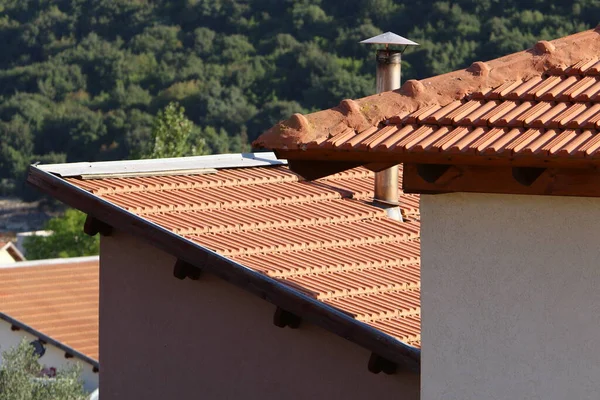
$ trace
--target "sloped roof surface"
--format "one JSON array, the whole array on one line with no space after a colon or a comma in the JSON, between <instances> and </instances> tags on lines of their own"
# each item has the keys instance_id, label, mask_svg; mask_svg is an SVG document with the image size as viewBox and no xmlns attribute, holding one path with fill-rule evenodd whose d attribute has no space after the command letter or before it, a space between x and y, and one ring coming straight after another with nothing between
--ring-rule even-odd
<instances>
[{"instance_id":1,"label":"sloped roof surface","mask_svg":"<svg viewBox=\"0 0 600 400\"><path fill-rule=\"evenodd\" d=\"M373 174L364 168L354 169L313 182L304 182L285 166L220 169L215 173L181 176L92 179L66 178L69 182L167 229L338 309L408 344L420 347L420 301L418 196L402 194L400 205L406 222L396 222L388 218L383 210L367 204L372 196Z\"/></svg>"},{"instance_id":2,"label":"sloped roof surface","mask_svg":"<svg viewBox=\"0 0 600 400\"><path fill-rule=\"evenodd\" d=\"M80 260L75 259L49 262L26 262L21 265L32 264L36 266L24 266L0 268L0 312L94 360L98 360L99 282L99 268L98 259L85 258Z\"/></svg>"},{"instance_id":3,"label":"sloped roof surface","mask_svg":"<svg viewBox=\"0 0 600 400\"><path fill-rule=\"evenodd\" d=\"M469 153L490 156L571 157L596 157L600 152L600 63L599 59L590 59L563 69L554 69L546 75L525 80L509 81L495 88L475 91L465 99L456 100L445 106L434 104L410 113L402 113L391 118L378 129L369 129L358 134L348 131L330 138L308 142L305 149L316 148L367 151Z\"/></svg>"},{"instance_id":4,"label":"sloped roof surface","mask_svg":"<svg viewBox=\"0 0 600 400\"><path fill-rule=\"evenodd\" d=\"M396 154L401 162L402 156L441 155L452 157L460 156L482 160L486 158L547 160L578 159L593 162L599 161L600 135L600 38L597 30L591 30L550 42L540 42L532 49L485 63L477 62L467 69L421 81L407 81L401 90L354 101L346 100L338 107L305 116L297 115L273 128L258 139L256 145L282 151L287 158L295 157L284 152L291 150L307 151L322 150L328 152L328 157L333 153L348 153L347 160L359 159L361 153Z\"/></svg>"}]
</instances>

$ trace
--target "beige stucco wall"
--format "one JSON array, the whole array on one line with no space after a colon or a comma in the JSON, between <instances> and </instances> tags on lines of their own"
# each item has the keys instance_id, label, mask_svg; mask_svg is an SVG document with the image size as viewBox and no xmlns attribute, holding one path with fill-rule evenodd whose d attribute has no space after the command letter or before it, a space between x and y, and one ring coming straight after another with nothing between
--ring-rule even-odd
<instances>
[{"instance_id":1,"label":"beige stucco wall","mask_svg":"<svg viewBox=\"0 0 600 400\"><path fill-rule=\"evenodd\" d=\"M600 199L534 196L467 194L421 195L422 279L422 399L498 400L531 399L600 399Z\"/></svg>"},{"instance_id":2,"label":"beige stucco wall","mask_svg":"<svg viewBox=\"0 0 600 400\"><path fill-rule=\"evenodd\" d=\"M177 280L171 275L174 258L131 237L118 233L101 239L100 357L102 370L100 385L103 400L160 399L364 399L388 398L413 400L419 398L419 378L416 374L376 375L366 371L370 352L308 323L296 330L276 328L272 322L275 306L206 273L199 281Z\"/></svg>"}]
</instances>

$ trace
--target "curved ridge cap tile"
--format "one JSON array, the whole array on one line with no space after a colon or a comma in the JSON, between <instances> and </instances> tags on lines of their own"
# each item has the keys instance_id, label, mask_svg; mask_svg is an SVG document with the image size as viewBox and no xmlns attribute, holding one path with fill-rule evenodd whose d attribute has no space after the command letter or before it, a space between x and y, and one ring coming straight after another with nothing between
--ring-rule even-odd
<instances>
[{"instance_id":1,"label":"curved ridge cap tile","mask_svg":"<svg viewBox=\"0 0 600 400\"><path fill-rule=\"evenodd\" d=\"M482 89L497 87L509 80L530 79L560 65L573 65L584 58L600 54L600 29L596 28L550 41L539 41L530 49L504 56L484 63L476 62L467 69L459 70L421 80L409 80L398 90L374 95L353 101L345 100L337 107L306 115L307 124L299 123L299 128L280 127L281 123L270 129L258 138L253 144L276 149L296 149L325 135L331 137L350 126L359 132L371 126L375 126L390 117L405 112L411 112L423 106L434 104L442 106L463 98L473 92ZM293 117L300 120L299 116Z\"/></svg>"},{"instance_id":2,"label":"curved ridge cap tile","mask_svg":"<svg viewBox=\"0 0 600 400\"><path fill-rule=\"evenodd\" d=\"M544 40L540 40L534 45L533 49L534 53L538 55L545 54L551 54L555 52L556 48L551 42Z\"/></svg>"},{"instance_id":3,"label":"curved ridge cap tile","mask_svg":"<svg viewBox=\"0 0 600 400\"><path fill-rule=\"evenodd\" d=\"M303 144L317 139L315 132L306 116L296 113L285 121L281 121L264 133L251 144L254 148L298 149L301 144Z\"/></svg>"},{"instance_id":4,"label":"curved ridge cap tile","mask_svg":"<svg viewBox=\"0 0 600 400\"><path fill-rule=\"evenodd\" d=\"M488 76L491 69L489 65L486 63L481 61L477 61L472 64L471 65L467 70L469 72L473 73L473 75L486 77Z\"/></svg>"},{"instance_id":5,"label":"curved ridge cap tile","mask_svg":"<svg viewBox=\"0 0 600 400\"><path fill-rule=\"evenodd\" d=\"M536 43L532 49L526 51L534 54L534 58L541 58L546 60L546 69L551 69L561 66L571 66L582 60L589 58L596 58L600 53L600 43L599 38L600 30L595 28L550 41L540 41Z\"/></svg>"},{"instance_id":6,"label":"curved ridge cap tile","mask_svg":"<svg viewBox=\"0 0 600 400\"><path fill-rule=\"evenodd\" d=\"M359 104L362 112L370 126L376 127L383 121L403 113L411 113L415 111L425 103L405 95L400 90L390 91L372 95L355 101Z\"/></svg>"},{"instance_id":7,"label":"curved ridge cap tile","mask_svg":"<svg viewBox=\"0 0 600 400\"><path fill-rule=\"evenodd\" d=\"M400 89L400 93L406 95L406 96L415 98L425 92L425 87L423 83L414 79L412 79L407 81L402 85Z\"/></svg>"},{"instance_id":8,"label":"curved ridge cap tile","mask_svg":"<svg viewBox=\"0 0 600 400\"><path fill-rule=\"evenodd\" d=\"M365 116L361 109L361 105L355 101L351 99L345 99L337 106L340 110L345 116L344 122L345 122L347 126L355 130L355 132L361 132L371 127L372 126ZM331 133L334 135L341 132Z\"/></svg>"}]
</instances>

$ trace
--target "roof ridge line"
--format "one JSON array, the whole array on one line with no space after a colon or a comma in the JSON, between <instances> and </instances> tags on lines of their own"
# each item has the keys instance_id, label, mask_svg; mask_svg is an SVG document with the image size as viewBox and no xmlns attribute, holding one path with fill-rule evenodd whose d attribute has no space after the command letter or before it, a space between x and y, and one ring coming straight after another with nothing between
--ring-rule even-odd
<instances>
[{"instance_id":1,"label":"roof ridge line","mask_svg":"<svg viewBox=\"0 0 600 400\"><path fill-rule=\"evenodd\" d=\"M336 136L349 128L360 132L377 125L382 121L404 112L410 112L432 105L445 106L474 92L482 89L500 85L508 79L527 79L540 76L552 68L561 65L573 65L590 53L594 54L600 52L599 27L550 41L538 41L532 48L484 62L476 61L468 69L462 69L420 80L407 80L399 90L385 92L354 100L343 100L338 106L306 115L295 114L287 120L281 122L271 128L254 141L254 147L275 149L283 153L294 150L301 150L309 143Z\"/></svg>"}]
</instances>

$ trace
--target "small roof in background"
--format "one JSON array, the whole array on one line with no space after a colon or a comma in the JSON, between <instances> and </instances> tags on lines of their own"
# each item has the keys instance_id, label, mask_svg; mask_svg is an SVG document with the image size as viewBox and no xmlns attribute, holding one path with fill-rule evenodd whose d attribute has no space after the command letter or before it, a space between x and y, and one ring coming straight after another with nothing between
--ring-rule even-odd
<instances>
[{"instance_id":1,"label":"small roof in background","mask_svg":"<svg viewBox=\"0 0 600 400\"><path fill-rule=\"evenodd\" d=\"M52 344L97 367L98 365L99 273L99 256L77 258L27 261L16 264L0 266L0 318L47 341Z\"/></svg>"},{"instance_id":2,"label":"small roof in background","mask_svg":"<svg viewBox=\"0 0 600 400\"><path fill-rule=\"evenodd\" d=\"M0 241L0 251L4 251L8 252L15 262L21 262L26 260L25 256L21 253L13 242L7 241L9 242L4 242Z\"/></svg>"},{"instance_id":3,"label":"small roof in background","mask_svg":"<svg viewBox=\"0 0 600 400\"><path fill-rule=\"evenodd\" d=\"M420 45L413 41L391 32L387 32L382 34L375 36L371 38L360 41L360 43L367 44L377 44L400 45Z\"/></svg>"}]
</instances>

